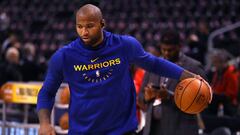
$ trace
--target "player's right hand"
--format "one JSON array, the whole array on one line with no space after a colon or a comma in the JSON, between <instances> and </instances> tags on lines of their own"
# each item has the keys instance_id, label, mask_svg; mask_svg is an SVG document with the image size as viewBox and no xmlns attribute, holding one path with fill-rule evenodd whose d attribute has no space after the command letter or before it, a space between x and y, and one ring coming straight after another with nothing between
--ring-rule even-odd
<instances>
[{"instance_id":1,"label":"player's right hand","mask_svg":"<svg viewBox=\"0 0 240 135\"><path fill-rule=\"evenodd\" d=\"M38 135L56 135L55 131L51 124L40 124L40 129L39 127Z\"/></svg>"}]
</instances>

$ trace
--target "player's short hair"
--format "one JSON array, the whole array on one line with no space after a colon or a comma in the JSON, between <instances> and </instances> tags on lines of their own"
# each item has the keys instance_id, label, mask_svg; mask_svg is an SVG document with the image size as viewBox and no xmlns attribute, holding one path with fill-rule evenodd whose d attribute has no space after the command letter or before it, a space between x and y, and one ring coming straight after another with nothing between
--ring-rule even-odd
<instances>
[{"instance_id":1,"label":"player's short hair","mask_svg":"<svg viewBox=\"0 0 240 135\"><path fill-rule=\"evenodd\" d=\"M169 30L165 32L164 32L162 36L160 42L162 43L160 44L171 45L180 45L180 36L178 32L173 30Z\"/></svg>"}]
</instances>

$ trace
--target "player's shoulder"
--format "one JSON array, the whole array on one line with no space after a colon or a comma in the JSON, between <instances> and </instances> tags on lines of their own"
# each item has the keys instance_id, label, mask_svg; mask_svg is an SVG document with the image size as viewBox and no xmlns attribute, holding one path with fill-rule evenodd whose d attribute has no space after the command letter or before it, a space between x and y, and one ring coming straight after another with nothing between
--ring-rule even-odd
<instances>
[{"instance_id":1,"label":"player's shoulder","mask_svg":"<svg viewBox=\"0 0 240 135\"><path fill-rule=\"evenodd\" d=\"M111 33L111 38L114 40L119 40L121 42L138 42L136 38L130 35L122 34Z\"/></svg>"},{"instance_id":2,"label":"player's shoulder","mask_svg":"<svg viewBox=\"0 0 240 135\"><path fill-rule=\"evenodd\" d=\"M122 35L121 37L123 41L130 43L138 43L137 39L134 37L130 35Z\"/></svg>"},{"instance_id":3,"label":"player's shoulder","mask_svg":"<svg viewBox=\"0 0 240 135\"><path fill-rule=\"evenodd\" d=\"M63 47L57 49L53 55L51 56L54 57L62 57L62 55L65 55L63 54L68 53L72 50L74 50L74 45L76 41L75 39L74 41L72 41L68 43L63 45Z\"/></svg>"},{"instance_id":4,"label":"player's shoulder","mask_svg":"<svg viewBox=\"0 0 240 135\"><path fill-rule=\"evenodd\" d=\"M59 48L57 51L61 53L67 52L71 50L74 50L76 45L77 44L79 39L78 38L70 42L63 45L63 47Z\"/></svg>"}]
</instances>

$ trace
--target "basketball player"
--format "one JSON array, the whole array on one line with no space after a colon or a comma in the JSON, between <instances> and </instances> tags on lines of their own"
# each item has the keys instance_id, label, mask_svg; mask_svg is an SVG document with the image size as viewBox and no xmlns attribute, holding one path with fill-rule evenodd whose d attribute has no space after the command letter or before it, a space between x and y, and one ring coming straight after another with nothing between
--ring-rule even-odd
<instances>
[{"instance_id":1,"label":"basketball player","mask_svg":"<svg viewBox=\"0 0 240 135\"><path fill-rule=\"evenodd\" d=\"M189 115L182 112L177 108L174 102L174 98L167 93L166 89L173 93L178 82L178 81L170 78L164 77L146 71L144 78L143 83L139 97L139 103L145 103L148 107L146 117L146 122L143 133L145 135L198 135L198 128L197 117L193 115ZM181 51L180 38L178 33L174 31L169 30L162 35L160 43L160 50L161 54L164 58L181 66L188 70L205 77L205 74L201 63L185 55ZM154 89L153 86L161 87L161 89ZM157 99L160 97L161 99Z\"/></svg>"},{"instance_id":2,"label":"basketball player","mask_svg":"<svg viewBox=\"0 0 240 135\"><path fill-rule=\"evenodd\" d=\"M160 58L155 57L145 52L142 48L140 43L134 38L130 36L122 36L111 33L104 30L105 23L102 17L102 14L99 8L90 4L88 4L81 7L76 14L76 29L79 37L61 49L58 50L52 57L50 61L46 78L42 87L38 95L37 107L40 124L39 135L55 135L54 129L50 124L50 113L54 104L55 96L60 84L64 81L69 84L70 90L69 119L69 130L68 134L73 135L121 135L134 133L137 127L135 90L132 78L129 70L130 64L135 64L147 70L159 75L180 80L190 77L200 77L172 63Z\"/></svg>"}]
</instances>

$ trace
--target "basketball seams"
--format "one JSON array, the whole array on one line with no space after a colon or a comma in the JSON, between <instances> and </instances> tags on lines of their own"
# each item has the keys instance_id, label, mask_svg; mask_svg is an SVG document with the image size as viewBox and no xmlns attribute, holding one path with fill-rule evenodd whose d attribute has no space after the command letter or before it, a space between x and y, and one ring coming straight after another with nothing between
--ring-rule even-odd
<instances>
[{"instance_id":1,"label":"basketball seams","mask_svg":"<svg viewBox=\"0 0 240 135\"><path fill-rule=\"evenodd\" d=\"M184 88L181 95L180 100L180 104L179 104L181 111L182 109L182 98L186 89L190 84L192 82L197 79L194 79L190 81Z\"/></svg>"},{"instance_id":2,"label":"basketball seams","mask_svg":"<svg viewBox=\"0 0 240 135\"><path fill-rule=\"evenodd\" d=\"M191 112L195 113L198 113L202 111L206 106L207 105L210 98L208 95L207 98L204 102L198 109L199 110L193 111ZM206 87L208 87L207 84L202 81L200 81L206 85ZM202 84L202 86L203 86L203 85Z\"/></svg>"},{"instance_id":3,"label":"basketball seams","mask_svg":"<svg viewBox=\"0 0 240 135\"><path fill-rule=\"evenodd\" d=\"M209 89L210 97L209 101L208 99L208 104L210 104L211 103L213 94L212 93L212 89L208 83L205 83Z\"/></svg>"},{"instance_id":4,"label":"basketball seams","mask_svg":"<svg viewBox=\"0 0 240 135\"><path fill-rule=\"evenodd\" d=\"M201 89L202 83L202 81L200 81L200 85L198 89L198 91L192 102L185 110L186 111L192 106L199 94ZM195 80L196 80L196 79L195 78ZM187 86L186 85L186 87L187 87Z\"/></svg>"},{"instance_id":5,"label":"basketball seams","mask_svg":"<svg viewBox=\"0 0 240 135\"><path fill-rule=\"evenodd\" d=\"M198 111L194 111L190 113L194 114L199 113L205 108L208 103L209 99L209 96L207 100L206 99L203 105L202 103L202 105Z\"/></svg>"},{"instance_id":6,"label":"basketball seams","mask_svg":"<svg viewBox=\"0 0 240 135\"><path fill-rule=\"evenodd\" d=\"M210 95L210 97L208 96L207 95L207 100L205 100L205 104L204 102L203 106L200 107L200 111L204 109L208 103L211 97ZM209 87L208 86L204 81L205 86L206 84L209 89Z\"/></svg>"},{"instance_id":7,"label":"basketball seams","mask_svg":"<svg viewBox=\"0 0 240 135\"><path fill-rule=\"evenodd\" d=\"M212 93L210 85L204 80L195 78L189 78L185 80L182 80L177 86L175 90L174 98L176 106L182 111L189 114L196 114L200 112L207 107L207 106L211 101L212 97ZM196 80L198 81L195 81Z\"/></svg>"}]
</instances>

